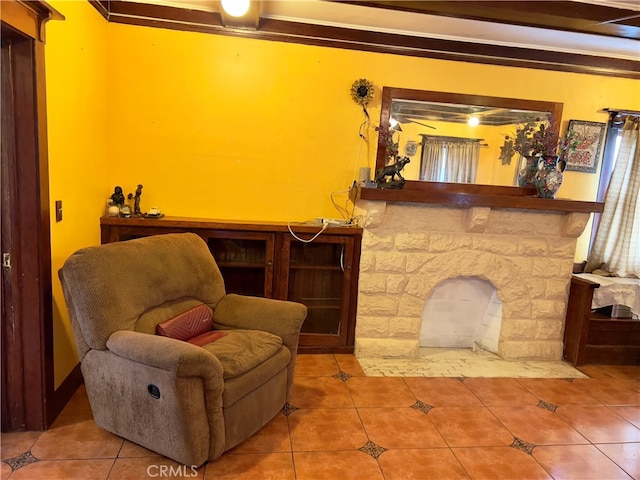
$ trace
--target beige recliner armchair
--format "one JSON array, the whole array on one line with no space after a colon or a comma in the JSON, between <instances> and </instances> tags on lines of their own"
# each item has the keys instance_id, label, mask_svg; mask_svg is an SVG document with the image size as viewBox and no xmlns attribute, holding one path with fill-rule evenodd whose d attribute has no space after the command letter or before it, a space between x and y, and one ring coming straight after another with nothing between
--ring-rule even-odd
<instances>
[{"instance_id":1,"label":"beige recliner armchair","mask_svg":"<svg viewBox=\"0 0 640 480\"><path fill-rule=\"evenodd\" d=\"M107 430L185 465L200 465L242 442L271 420L287 402L292 383L300 328L306 316L306 306L297 303L225 293L223 278L205 242L194 233L161 235L81 249L68 259L59 272L77 346L88 397L96 423ZM157 334L160 325L172 324L195 311L213 315L212 328L217 332L204 335L224 336L203 346Z\"/></svg>"}]
</instances>

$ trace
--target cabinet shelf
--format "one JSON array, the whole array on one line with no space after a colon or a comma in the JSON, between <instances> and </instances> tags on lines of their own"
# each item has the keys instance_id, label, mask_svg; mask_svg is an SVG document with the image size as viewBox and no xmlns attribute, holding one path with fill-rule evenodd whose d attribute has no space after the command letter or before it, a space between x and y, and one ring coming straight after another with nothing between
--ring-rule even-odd
<instances>
[{"instance_id":1,"label":"cabinet shelf","mask_svg":"<svg viewBox=\"0 0 640 480\"><path fill-rule=\"evenodd\" d=\"M263 269L268 266L266 263L248 264L239 263L221 262L216 262L219 268L226 268L249 269Z\"/></svg>"},{"instance_id":2,"label":"cabinet shelf","mask_svg":"<svg viewBox=\"0 0 640 480\"><path fill-rule=\"evenodd\" d=\"M334 333L328 333L310 332L304 332L305 335L312 336L316 336L318 337L330 335L338 335L338 332Z\"/></svg>"},{"instance_id":3,"label":"cabinet shelf","mask_svg":"<svg viewBox=\"0 0 640 480\"><path fill-rule=\"evenodd\" d=\"M595 312L592 312L590 316L590 320L594 322L618 322L622 324L626 323L633 324L640 324L640 320L632 318L619 318L609 317L603 314Z\"/></svg>"},{"instance_id":4,"label":"cabinet shelf","mask_svg":"<svg viewBox=\"0 0 640 480\"><path fill-rule=\"evenodd\" d=\"M338 265L291 265L289 269L296 270L328 270L341 271L344 269Z\"/></svg>"}]
</instances>

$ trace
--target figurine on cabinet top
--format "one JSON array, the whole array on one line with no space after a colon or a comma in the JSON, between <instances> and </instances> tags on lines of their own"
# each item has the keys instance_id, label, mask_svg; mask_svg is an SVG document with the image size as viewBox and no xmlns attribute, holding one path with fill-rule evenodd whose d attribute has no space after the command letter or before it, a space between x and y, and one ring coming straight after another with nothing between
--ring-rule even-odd
<instances>
[{"instance_id":1,"label":"figurine on cabinet top","mask_svg":"<svg viewBox=\"0 0 640 480\"><path fill-rule=\"evenodd\" d=\"M116 186L113 193L110 198L114 205L121 207L125 202L125 197L123 193L122 187L118 186Z\"/></svg>"},{"instance_id":2,"label":"figurine on cabinet top","mask_svg":"<svg viewBox=\"0 0 640 480\"><path fill-rule=\"evenodd\" d=\"M138 184L135 194L135 196L131 193L129 193L127 198L130 200L133 198L134 200L134 210L133 215L136 216L141 216L142 214L140 208L140 199L142 192L143 185L142 184Z\"/></svg>"}]
</instances>

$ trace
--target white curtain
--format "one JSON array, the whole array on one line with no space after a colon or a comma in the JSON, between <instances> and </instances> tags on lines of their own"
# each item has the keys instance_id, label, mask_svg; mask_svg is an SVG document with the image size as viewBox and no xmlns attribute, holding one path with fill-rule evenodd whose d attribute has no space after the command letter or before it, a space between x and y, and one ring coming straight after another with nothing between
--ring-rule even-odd
<instances>
[{"instance_id":1,"label":"white curtain","mask_svg":"<svg viewBox=\"0 0 640 480\"><path fill-rule=\"evenodd\" d=\"M445 155L445 148L446 142L435 140L427 140L423 142L421 165L420 179L426 181L441 181L441 173L444 169Z\"/></svg>"},{"instance_id":2,"label":"white curtain","mask_svg":"<svg viewBox=\"0 0 640 480\"><path fill-rule=\"evenodd\" d=\"M466 140L462 141L448 140L426 139L423 144L420 180L462 183L471 183L475 181L476 174L479 157L479 142Z\"/></svg>"},{"instance_id":3,"label":"white curtain","mask_svg":"<svg viewBox=\"0 0 640 480\"><path fill-rule=\"evenodd\" d=\"M640 133L638 119L628 118L623 127L621 142L605 198L605 205L600 220L592 249L589 256L585 271L590 272L598 268L615 276L640 278Z\"/></svg>"},{"instance_id":4,"label":"white curtain","mask_svg":"<svg viewBox=\"0 0 640 480\"><path fill-rule=\"evenodd\" d=\"M479 156L479 142L454 142L449 144L449 149L447 157L446 174L445 182L467 183L471 183L475 181L477 167Z\"/></svg>"}]
</instances>

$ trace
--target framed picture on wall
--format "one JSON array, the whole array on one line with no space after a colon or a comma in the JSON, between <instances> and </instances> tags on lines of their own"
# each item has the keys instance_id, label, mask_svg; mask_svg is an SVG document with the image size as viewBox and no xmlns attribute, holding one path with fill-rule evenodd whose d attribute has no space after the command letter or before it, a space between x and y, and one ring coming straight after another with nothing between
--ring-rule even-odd
<instances>
[{"instance_id":1,"label":"framed picture on wall","mask_svg":"<svg viewBox=\"0 0 640 480\"><path fill-rule=\"evenodd\" d=\"M578 140L578 144L576 150L568 154L567 161L566 170L570 170L591 173L596 173L599 160L605 135L606 123L575 120L569 120L568 132L574 132Z\"/></svg>"}]
</instances>

